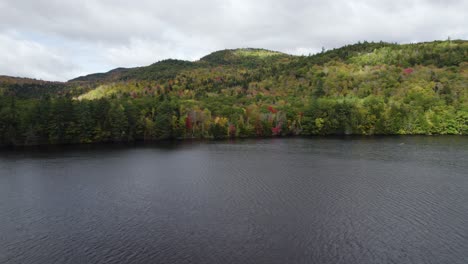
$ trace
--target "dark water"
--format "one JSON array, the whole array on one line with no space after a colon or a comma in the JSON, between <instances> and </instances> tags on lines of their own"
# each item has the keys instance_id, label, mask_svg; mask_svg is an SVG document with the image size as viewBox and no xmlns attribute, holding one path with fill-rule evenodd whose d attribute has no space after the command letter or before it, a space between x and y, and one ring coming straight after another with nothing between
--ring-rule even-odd
<instances>
[{"instance_id":1,"label":"dark water","mask_svg":"<svg viewBox=\"0 0 468 264\"><path fill-rule=\"evenodd\" d=\"M451 263L468 263L468 137L392 137L388 138L335 138L251 140L231 142L191 143L162 146L93 146L0 152L0 263L282 263Z\"/></svg>"}]
</instances>

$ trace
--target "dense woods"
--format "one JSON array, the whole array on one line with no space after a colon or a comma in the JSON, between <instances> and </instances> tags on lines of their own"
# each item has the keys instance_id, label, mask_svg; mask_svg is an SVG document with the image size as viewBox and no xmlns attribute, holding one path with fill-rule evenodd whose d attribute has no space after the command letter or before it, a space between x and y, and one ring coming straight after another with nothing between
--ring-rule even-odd
<instances>
[{"instance_id":1,"label":"dense woods","mask_svg":"<svg viewBox=\"0 0 468 264\"><path fill-rule=\"evenodd\" d=\"M192 138L263 137L273 136L351 134L368 135L409 134L468 134L468 41L446 41L402 45L387 43L359 43L309 56L293 56L261 49L244 49L217 51L195 62L167 60L144 67L127 69L121 68L109 72L80 77L65 83L49 82L0 76L0 145L25 145L106 142Z\"/></svg>"}]
</instances>

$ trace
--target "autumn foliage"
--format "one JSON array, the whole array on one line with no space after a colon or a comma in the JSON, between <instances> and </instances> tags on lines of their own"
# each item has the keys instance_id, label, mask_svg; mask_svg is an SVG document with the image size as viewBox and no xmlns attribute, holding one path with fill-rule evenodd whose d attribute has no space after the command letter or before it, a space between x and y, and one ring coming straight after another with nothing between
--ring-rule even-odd
<instances>
[{"instance_id":1,"label":"autumn foliage","mask_svg":"<svg viewBox=\"0 0 468 264\"><path fill-rule=\"evenodd\" d=\"M468 134L468 101L466 85L468 81L468 41L436 41L427 43L401 45L389 43L359 43L309 56L294 56L281 53L255 49L226 50L213 53L195 62L174 60L161 61L145 67L116 69L109 72L80 77L65 83L48 82L28 79L0 76L0 145L19 145L81 143L194 138L261 137L296 135L358 134L363 135L390 134Z\"/></svg>"}]
</instances>

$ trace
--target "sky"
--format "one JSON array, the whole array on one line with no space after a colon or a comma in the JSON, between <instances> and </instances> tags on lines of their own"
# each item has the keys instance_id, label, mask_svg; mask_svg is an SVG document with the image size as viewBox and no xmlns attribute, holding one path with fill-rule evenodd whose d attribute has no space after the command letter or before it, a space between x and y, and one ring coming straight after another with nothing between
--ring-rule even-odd
<instances>
[{"instance_id":1,"label":"sky","mask_svg":"<svg viewBox=\"0 0 468 264\"><path fill-rule=\"evenodd\" d=\"M264 48L299 55L314 54L323 48L330 49L366 40L405 43L450 39L468 39L468 0L288 0L121 0L0 0L0 74L56 81L63 81L90 73L105 72L118 67L145 66L160 60L169 58L189 60L197 60L213 51L230 48Z\"/></svg>"}]
</instances>

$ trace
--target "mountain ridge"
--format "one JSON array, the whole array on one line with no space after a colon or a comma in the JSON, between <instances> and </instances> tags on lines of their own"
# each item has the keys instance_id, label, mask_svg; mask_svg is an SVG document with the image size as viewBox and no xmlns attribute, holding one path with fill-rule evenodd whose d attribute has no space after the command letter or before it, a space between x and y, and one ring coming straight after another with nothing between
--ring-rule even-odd
<instances>
[{"instance_id":1,"label":"mountain ridge","mask_svg":"<svg viewBox=\"0 0 468 264\"><path fill-rule=\"evenodd\" d=\"M446 42L446 41L437 40L431 41L403 44L384 42L369 42L365 41L328 50L306 56L304 55L294 55L276 51L260 48L242 48L218 50L204 56L198 60L193 61L174 59L169 58L158 61L146 66L130 67L132 68L122 67L118 67L105 72L92 73L76 77L66 81L51 81L26 77L21 77L4 75L0 75L0 82L5 83L5 79L8 77L13 84L13 79L18 79L17 83L37 83L41 82L64 83L82 82L105 81L120 81L123 73L126 78L125 73L132 71L137 71L155 66L174 62L188 65L193 64L197 64L210 63L204 66L218 66L235 64L235 60L236 56L231 56L238 52L253 51L269 53L283 58L287 57L292 58L320 58L327 57L323 61L317 60L317 65L330 60L330 58L336 58L342 56L349 56L349 50L357 49L354 52L371 52L374 48L407 46L416 45L428 45ZM468 40L457 39L449 41L452 43L468 43ZM371 49L358 49L363 44L370 44ZM332 56L326 57L331 53L336 53Z\"/></svg>"},{"instance_id":2,"label":"mountain ridge","mask_svg":"<svg viewBox=\"0 0 468 264\"><path fill-rule=\"evenodd\" d=\"M245 52L244 57L250 57L257 61L257 65L255 62L250 62L257 66L259 61L264 60L257 57L255 53L260 53L265 56L267 55L278 56L295 56L275 51L259 48L239 48L237 49L227 49L215 51L195 61L172 59L164 59L146 66L142 66L130 68L124 68L120 67L104 73L95 73L77 77L67 81L67 82L86 81L115 81L130 78L139 72L154 68L159 69L166 64L169 66L179 65L181 69L197 67L198 66L213 66L242 64L241 54ZM121 77L120 75L113 79L109 77L115 73L122 73ZM129 76L125 75L129 73Z\"/></svg>"}]
</instances>

